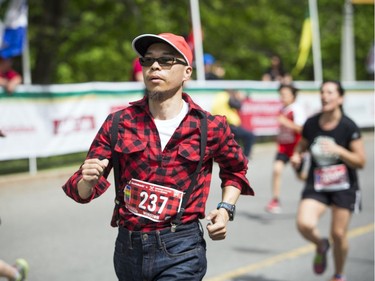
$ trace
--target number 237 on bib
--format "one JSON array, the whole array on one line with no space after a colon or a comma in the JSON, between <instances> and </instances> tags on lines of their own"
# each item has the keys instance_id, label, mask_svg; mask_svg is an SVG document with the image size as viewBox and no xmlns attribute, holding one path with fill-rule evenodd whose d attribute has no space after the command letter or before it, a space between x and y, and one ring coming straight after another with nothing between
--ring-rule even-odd
<instances>
[{"instance_id":1,"label":"number 237 on bib","mask_svg":"<svg viewBox=\"0 0 375 281\"><path fill-rule=\"evenodd\" d=\"M131 179L124 189L125 207L131 212L136 215L144 217L156 222L160 222L165 221L176 215L180 210L183 196L183 192L175 189L135 179Z\"/></svg>"}]
</instances>

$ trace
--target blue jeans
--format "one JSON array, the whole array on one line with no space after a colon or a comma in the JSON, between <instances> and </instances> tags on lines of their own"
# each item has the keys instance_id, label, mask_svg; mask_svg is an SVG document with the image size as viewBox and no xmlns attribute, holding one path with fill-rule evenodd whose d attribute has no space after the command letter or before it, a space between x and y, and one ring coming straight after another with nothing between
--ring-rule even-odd
<instances>
[{"instance_id":1,"label":"blue jeans","mask_svg":"<svg viewBox=\"0 0 375 281\"><path fill-rule=\"evenodd\" d=\"M147 232L129 231L123 227L119 227L119 232L116 241L114 256L114 263L115 271L119 281L144 281L179 280L190 281L202 280L207 270L206 249L206 243L203 237L203 231L199 222L195 222L189 224L177 226L176 232L172 233L169 228L158 231Z\"/></svg>"}]
</instances>

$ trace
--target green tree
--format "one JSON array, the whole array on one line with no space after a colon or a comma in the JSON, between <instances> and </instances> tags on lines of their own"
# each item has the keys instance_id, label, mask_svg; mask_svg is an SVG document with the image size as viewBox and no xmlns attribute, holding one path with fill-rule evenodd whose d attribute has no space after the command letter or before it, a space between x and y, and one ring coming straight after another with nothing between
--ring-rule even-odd
<instances>
[{"instance_id":1,"label":"green tree","mask_svg":"<svg viewBox=\"0 0 375 281\"><path fill-rule=\"evenodd\" d=\"M29 14L29 34L33 84L75 83L94 81L125 81L129 79L135 54L131 47L132 39L141 33L158 33L167 31L187 35L191 30L191 21L189 1L148 0L61 0L57 1L43 0L30 1ZM299 40L305 13L309 1L291 0L285 1L263 0L234 0L230 1L214 0L200 0L200 10L204 39L204 51L212 54L222 63L226 70L225 79L248 80L259 80L269 63L269 55L273 53L279 54L287 70L291 71L297 61ZM338 79L340 75L340 53L343 0L319 0L318 5L320 25L323 73L325 79ZM367 53L374 39L374 5L356 5L354 14L356 54L356 75L358 80L368 80L364 64ZM311 53L305 68L294 80L313 80L313 61Z\"/></svg>"}]
</instances>

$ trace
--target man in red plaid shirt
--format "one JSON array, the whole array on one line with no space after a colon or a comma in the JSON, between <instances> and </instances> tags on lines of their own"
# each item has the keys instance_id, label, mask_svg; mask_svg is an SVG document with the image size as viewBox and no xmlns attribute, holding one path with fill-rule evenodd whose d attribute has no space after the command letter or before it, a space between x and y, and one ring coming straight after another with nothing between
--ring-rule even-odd
<instances>
[{"instance_id":1,"label":"man in red plaid shirt","mask_svg":"<svg viewBox=\"0 0 375 281\"><path fill-rule=\"evenodd\" d=\"M87 203L104 193L110 185L107 178L114 163L112 150L118 155L119 169L117 201L111 224L119 229L114 256L115 271L119 280L202 280L207 268L206 253L206 245L203 235L203 229L198 219L206 218L210 222L206 227L209 237L213 240L220 240L226 237L228 221L234 218L236 201L240 195L255 195L246 177L248 161L241 149L234 139L225 117L212 115L201 108L183 91L183 83L191 78L193 54L183 37L169 33L163 33L158 35L150 34L140 35L133 40L133 48L140 57L147 95L120 112L117 139L114 150L111 149L111 131L114 114L109 115L98 132L90 148L85 162L62 187L66 194L78 203ZM222 193L222 202L206 216L205 207L208 196L212 174L213 160L219 164ZM202 166L198 164L201 158L201 141L206 135L207 143L203 155ZM202 129L202 115L206 116L207 132ZM187 195L190 183L196 181L189 196ZM182 204L184 196L188 196L186 205ZM175 222L178 213L182 214L181 218ZM194 177L198 166L198 175Z\"/></svg>"}]
</instances>

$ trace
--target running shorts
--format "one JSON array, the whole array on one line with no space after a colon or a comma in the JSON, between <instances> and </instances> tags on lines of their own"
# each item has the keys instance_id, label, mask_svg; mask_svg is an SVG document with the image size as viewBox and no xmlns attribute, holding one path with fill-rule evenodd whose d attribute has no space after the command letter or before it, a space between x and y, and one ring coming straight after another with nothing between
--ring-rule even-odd
<instances>
[{"instance_id":1,"label":"running shorts","mask_svg":"<svg viewBox=\"0 0 375 281\"><path fill-rule=\"evenodd\" d=\"M351 212L358 213L360 212L362 208L361 199L361 195L360 190L349 189L340 191L328 192L319 192L312 189L305 189L302 193L302 199L313 199L318 201L328 206L334 205L342 208L349 209Z\"/></svg>"}]
</instances>

